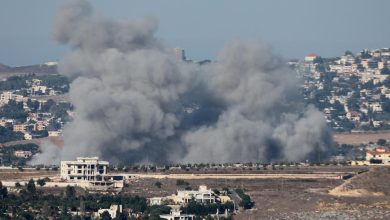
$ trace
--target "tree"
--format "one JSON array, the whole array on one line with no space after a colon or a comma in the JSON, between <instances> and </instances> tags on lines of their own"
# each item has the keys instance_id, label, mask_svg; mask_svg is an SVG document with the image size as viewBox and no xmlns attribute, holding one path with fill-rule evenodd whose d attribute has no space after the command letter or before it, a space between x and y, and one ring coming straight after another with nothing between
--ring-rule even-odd
<instances>
[{"instance_id":1,"label":"tree","mask_svg":"<svg viewBox=\"0 0 390 220\"><path fill-rule=\"evenodd\" d=\"M45 179L38 179L37 182L38 185L42 187L43 187L46 183Z\"/></svg>"},{"instance_id":2,"label":"tree","mask_svg":"<svg viewBox=\"0 0 390 220\"><path fill-rule=\"evenodd\" d=\"M75 188L73 186L69 186L69 184L66 188L65 193L65 197L68 199L73 199L75 197L76 193Z\"/></svg>"},{"instance_id":3,"label":"tree","mask_svg":"<svg viewBox=\"0 0 390 220\"><path fill-rule=\"evenodd\" d=\"M36 189L35 184L33 179L30 179L28 183L27 184L27 192L31 195L35 195L36 193Z\"/></svg>"},{"instance_id":4,"label":"tree","mask_svg":"<svg viewBox=\"0 0 390 220\"><path fill-rule=\"evenodd\" d=\"M7 197L8 196L8 192L7 187L5 187L3 186L1 180L0 182L0 198L3 199Z\"/></svg>"},{"instance_id":5,"label":"tree","mask_svg":"<svg viewBox=\"0 0 390 220\"><path fill-rule=\"evenodd\" d=\"M158 188L161 188L162 184L161 182L157 181L157 183L156 181L154 185Z\"/></svg>"},{"instance_id":6,"label":"tree","mask_svg":"<svg viewBox=\"0 0 390 220\"><path fill-rule=\"evenodd\" d=\"M381 74L384 75L390 75L390 69L387 67L385 67L381 70Z\"/></svg>"},{"instance_id":7,"label":"tree","mask_svg":"<svg viewBox=\"0 0 390 220\"><path fill-rule=\"evenodd\" d=\"M347 50L346 52L345 50L345 56L349 55L353 56L353 53L351 51Z\"/></svg>"},{"instance_id":8,"label":"tree","mask_svg":"<svg viewBox=\"0 0 390 220\"><path fill-rule=\"evenodd\" d=\"M384 139L378 139L377 142L378 145L382 145L382 146L386 144L387 141Z\"/></svg>"},{"instance_id":9,"label":"tree","mask_svg":"<svg viewBox=\"0 0 390 220\"><path fill-rule=\"evenodd\" d=\"M179 179L176 181L176 185L178 186L185 185L183 186L188 186L189 184L189 183L181 179Z\"/></svg>"},{"instance_id":10,"label":"tree","mask_svg":"<svg viewBox=\"0 0 390 220\"><path fill-rule=\"evenodd\" d=\"M238 204L245 209L251 209L253 207L254 203L251 199L249 195L245 194L243 190L241 189L237 189L235 190L237 194L238 194L241 199L240 203Z\"/></svg>"},{"instance_id":11,"label":"tree","mask_svg":"<svg viewBox=\"0 0 390 220\"><path fill-rule=\"evenodd\" d=\"M100 219L103 220L111 220L112 218L109 212L107 211L105 211L101 214Z\"/></svg>"}]
</instances>

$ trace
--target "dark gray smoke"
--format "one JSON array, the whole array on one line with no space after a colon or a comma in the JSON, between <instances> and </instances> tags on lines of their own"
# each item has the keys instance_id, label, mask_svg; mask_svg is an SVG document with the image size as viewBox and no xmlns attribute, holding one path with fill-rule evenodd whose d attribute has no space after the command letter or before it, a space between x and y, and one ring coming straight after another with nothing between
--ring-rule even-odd
<instances>
[{"instance_id":1,"label":"dark gray smoke","mask_svg":"<svg viewBox=\"0 0 390 220\"><path fill-rule=\"evenodd\" d=\"M61 149L48 145L43 146L43 152L34 161L40 163L52 163L61 159L72 159L78 156L92 156L96 155L108 160L125 163L218 162L291 160L295 161L308 158L320 152L325 152L331 140L323 115L316 109L304 105L298 89L299 84L293 72L286 68L282 59L274 54L270 46L260 41L246 42L233 42L227 45L218 57L217 62L201 66L184 62L175 58L173 52L154 36L158 23L151 18L138 21L119 21L102 18L96 15L86 1L73 1L60 9L55 23L54 36L57 41L71 46L73 51L60 62L59 72L74 79L70 91L71 100L75 106L75 119L65 127L64 134L65 146Z\"/></svg>"}]
</instances>

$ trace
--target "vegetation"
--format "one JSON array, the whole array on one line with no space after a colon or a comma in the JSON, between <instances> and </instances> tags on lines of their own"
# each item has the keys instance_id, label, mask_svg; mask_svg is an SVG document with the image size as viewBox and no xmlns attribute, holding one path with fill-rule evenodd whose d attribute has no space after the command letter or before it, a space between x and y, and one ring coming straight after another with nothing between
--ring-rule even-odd
<instances>
[{"instance_id":1,"label":"vegetation","mask_svg":"<svg viewBox=\"0 0 390 220\"><path fill-rule=\"evenodd\" d=\"M4 117L5 118L13 119L24 122L26 120L27 114L24 110L23 107L23 103L21 102L17 102L13 100L10 100L7 105L4 105L4 106L0 108L0 118Z\"/></svg>"},{"instance_id":2,"label":"vegetation","mask_svg":"<svg viewBox=\"0 0 390 220\"><path fill-rule=\"evenodd\" d=\"M241 189L236 189L235 191L239 196L241 199L240 204L239 202L239 206L243 207L245 209L250 209L254 206L254 202L251 199L249 195L245 194L243 190Z\"/></svg>"},{"instance_id":3,"label":"vegetation","mask_svg":"<svg viewBox=\"0 0 390 220\"><path fill-rule=\"evenodd\" d=\"M226 209L231 210L235 209L234 208L234 204L230 202L229 203L221 204L217 203L209 204L205 204L197 202L193 200L189 202L188 205L182 208L182 212L185 213L189 213L197 215L195 216L200 216L204 217L210 214L215 214L217 211L217 209L219 213L224 213Z\"/></svg>"},{"instance_id":4,"label":"vegetation","mask_svg":"<svg viewBox=\"0 0 390 220\"><path fill-rule=\"evenodd\" d=\"M3 143L11 141L19 140L23 140L24 138L24 137L23 133L19 132L14 132L10 129L2 126L0 126L0 143Z\"/></svg>"},{"instance_id":5,"label":"vegetation","mask_svg":"<svg viewBox=\"0 0 390 220\"><path fill-rule=\"evenodd\" d=\"M70 81L69 80L66 76L54 74L37 76L34 74L29 74L31 75L19 76L14 76L8 77L6 81L1 81L0 84L0 91L5 90L18 90L23 89L28 87L27 81L31 81L33 79L38 79L42 81L40 85L45 86L46 86L60 92L65 93L69 91L69 85Z\"/></svg>"},{"instance_id":6,"label":"vegetation","mask_svg":"<svg viewBox=\"0 0 390 220\"><path fill-rule=\"evenodd\" d=\"M176 185L179 186L188 186L189 184L189 183L181 179L179 179L176 181Z\"/></svg>"},{"instance_id":7,"label":"vegetation","mask_svg":"<svg viewBox=\"0 0 390 220\"><path fill-rule=\"evenodd\" d=\"M25 78L27 77L21 76L12 76L6 79L8 80L5 81L1 81L0 84L0 91L3 90L15 90L27 87L26 79Z\"/></svg>"},{"instance_id":8,"label":"vegetation","mask_svg":"<svg viewBox=\"0 0 390 220\"><path fill-rule=\"evenodd\" d=\"M30 158L19 158L14 155L14 152L18 150L27 151L31 151L33 155L39 152L39 146L35 144L31 143L27 144L23 144L13 145L6 147L0 148L0 153L4 155L2 156L3 160L3 164L8 166L10 165L21 166L25 165L28 160L30 160ZM1 126L0 129L1 131Z\"/></svg>"},{"instance_id":9,"label":"vegetation","mask_svg":"<svg viewBox=\"0 0 390 220\"><path fill-rule=\"evenodd\" d=\"M61 195L45 194L36 188L34 181L31 179L24 187L20 186L21 191L17 194L9 194L7 188L2 186L0 181L0 219L11 219L5 214L8 213L12 215L12 219L46 219L50 218L59 219L73 219L69 213L72 211L78 211L82 213L95 212L101 208L108 208L113 204L121 204L125 208L129 208L136 212L157 215L160 213L169 213L169 208L161 206L148 207L145 198L134 196L136 197L125 195L112 195L88 194L76 196L75 188L68 186ZM153 219L145 215L145 219Z\"/></svg>"},{"instance_id":10,"label":"vegetation","mask_svg":"<svg viewBox=\"0 0 390 220\"><path fill-rule=\"evenodd\" d=\"M157 183L156 181L154 185L158 188L161 188L162 184L161 182L157 181Z\"/></svg>"},{"instance_id":11,"label":"vegetation","mask_svg":"<svg viewBox=\"0 0 390 220\"><path fill-rule=\"evenodd\" d=\"M44 179L38 179L37 182L38 185L42 187L43 186L46 184L46 180Z\"/></svg>"}]
</instances>

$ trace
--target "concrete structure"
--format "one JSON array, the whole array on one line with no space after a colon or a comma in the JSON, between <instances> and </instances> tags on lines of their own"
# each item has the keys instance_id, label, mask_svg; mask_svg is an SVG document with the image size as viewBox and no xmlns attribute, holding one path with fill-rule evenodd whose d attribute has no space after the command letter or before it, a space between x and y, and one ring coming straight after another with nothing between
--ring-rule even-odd
<instances>
[{"instance_id":1,"label":"concrete structure","mask_svg":"<svg viewBox=\"0 0 390 220\"><path fill-rule=\"evenodd\" d=\"M149 198L149 203L151 206L154 205L162 205L163 199L165 198L161 197L151 197L153 198Z\"/></svg>"},{"instance_id":2,"label":"concrete structure","mask_svg":"<svg viewBox=\"0 0 390 220\"><path fill-rule=\"evenodd\" d=\"M94 216L95 218L99 218L101 217L103 213L107 211L111 217L113 219L117 217L117 213L122 213L123 211L122 205L111 205L109 209L99 209L95 214L94 212Z\"/></svg>"},{"instance_id":3,"label":"concrete structure","mask_svg":"<svg viewBox=\"0 0 390 220\"><path fill-rule=\"evenodd\" d=\"M223 204L229 202L231 202L232 201L229 196L225 195L221 195L223 196L219 196L220 202Z\"/></svg>"},{"instance_id":4,"label":"concrete structure","mask_svg":"<svg viewBox=\"0 0 390 220\"><path fill-rule=\"evenodd\" d=\"M173 211L169 214L160 215L160 218L168 220L193 220L195 216L190 214L181 214L181 212L179 211Z\"/></svg>"},{"instance_id":5,"label":"concrete structure","mask_svg":"<svg viewBox=\"0 0 390 220\"><path fill-rule=\"evenodd\" d=\"M306 56L305 55L304 60L306 62L313 62L315 59L321 57L317 54L310 54Z\"/></svg>"},{"instance_id":6,"label":"concrete structure","mask_svg":"<svg viewBox=\"0 0 390 220\"><path fill-rule=\"evenodd\" d=\"M173 195L167 198L177 204L187 204L189 201L194 200L197 202L204 203L215 203L216 199L216 198L213 192L204 185L200 185L198 190L179 190L177 191L177 195Z\"/></svg>"},{"instance_id":7,"label":"concrete structure","mask_svg":"<svg viewBox=\"0 0 390 220\"><path fill-rule=\"evenodd\" d=\"M186 60L185 53L184 49L180 48L174 48L174 52L175 56L177 59L182 61Z\"/></svg>"},{"instance_id":8,"label":"concrete structure","mask_svg":"<svg viewBox=\"0 0 390 220\"><path fill-rule=\"evenodd\" d=\"M110 162L104 161L99 161L98 157L77 157L77 161L61 161L61 178L65 180L73 180L78 181L76 180L97 181L101 181L106 174L107 176L107 170Z\"/></svg>"},{"instance_id":9,"label":"concrete structure","mask_svg":"<svg viewBox=\"0 0 390 220\"><path fill-rule=\"evenodd\" d=\"M32 152L30 151L23 151L19 150L14 152L14 156L18 157L19 158L28 158L32 156Z\"/></svg>"},{"instance_id":10,"label":"concrete structure","mask_svg":"<svg viewBox=\"0 0 390 220\"><path fill-rule=\"evenodd\" d=\"M86 188L101 188L103 189L108 187L119 188L123 188L123 176L111 175L107 173L109 162L107 161L100 161L98 157L77 157L77 161L61 161L60 171L61 179L71 182L80 183L79 185Z\"/></svg>"},{"instance_id":11,"label":"concrete structure","mask_svg":"<svg viewBox=\"0 0 390 220\"><path fill-rule=\"evenodd\" d=\"M366 154L366 161L370 164L389 165L390 165L390 152L384 147L378 147L373 151L367 151Z\"/></svg>"},{"instance_id":12,"label":"concrete structure","mask_svg":"<svg viewBox=\"0 0 390 220\"><path fill-rule=\"evenodd\" d=\"M27 125L25 124L14 124L13 127L13 131L16 132L25 132L27 129Z\"/></svg>"}]
</instances>

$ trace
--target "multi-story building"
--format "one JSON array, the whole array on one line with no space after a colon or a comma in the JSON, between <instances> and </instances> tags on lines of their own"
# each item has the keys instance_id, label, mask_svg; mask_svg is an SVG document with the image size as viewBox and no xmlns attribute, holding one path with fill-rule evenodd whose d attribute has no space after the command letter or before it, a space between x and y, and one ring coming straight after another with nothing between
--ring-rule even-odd
<instances>
[{"instance_id":1,"label":"multi-story building","mask_svg":"<svg viewBox=\"0 0 390 220\"><path fill-rule=\"evenodd\" d=\"M373 151L367 151L366 154L366 161L370 163L368 164L375 164L390 165L390 152L385 149L387 148L383 147L378 147Z\"/></svg>"},{"instance_id":2,"label":"multi-story building","mask_svg":"<svg viewBox=\"0 0 390 220\"><path fill-rule=\"evenodd\" d=\"M168 198L169 199L173 201L177 204L186 204L192 200L195 200L196 202L205 203L215 203L216 199L216 198L212 190L206 188L208 187L204 185L200 185L198 190L179 190L177 191L177 195L173 195Z\"/></svg>"},{"instance_id":3,"label":"multi-story building","mask_svg":"<svg viewBox=\"0 0 390 220\"><path fill-rule=\"evenodd\" d=\"M28 129L27 128L26 124L14 124L13 127L13 131L16 132L24 132Z\"/></svg>"},{"instance_id":4,"label":"multi-story building","mask_svg":"<svg viewBox=\"0 0 390 220\"><path fill-rule=\"evenodd\" d=\"M108 174L109 161L102 161L97 157L77 157L77 161L61 161L60 170L60 178L76 185L87 188L102 189L104 190L108 188L123 188L125 176L121 175L112 175Z\"/></svg>"},{"instance_id":5,"label":"multi-story building","mask_svg":"<svg viewBox=\"0 0 390 220\"><path fill-rule=\"evenodd\" d=\"M186 60L185 53L184 49L180 48L174 48L174 52L175 56L178 60L182 61Z\"/></svg>"},{"instance_id":6,"label":"multi-story building","mask_svg":"<svg viewBox=\"0 0 390 220\"><path fill-rule=\"evenodd\" d=\"M77 161L61 161L61 178L65 180L72 181L80 181L78 182L87 181L103 181L105 176L107 175L108 165L109 167L109 161L99 161L99 157L77 157Z\"/></svg>"}]
</instances>

